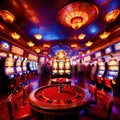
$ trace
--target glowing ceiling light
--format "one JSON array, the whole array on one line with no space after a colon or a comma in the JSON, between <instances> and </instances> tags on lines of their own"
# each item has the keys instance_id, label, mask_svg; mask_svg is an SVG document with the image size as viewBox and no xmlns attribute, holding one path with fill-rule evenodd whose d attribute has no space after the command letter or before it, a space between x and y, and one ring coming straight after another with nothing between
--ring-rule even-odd
<instances>
[{"instance_id":1,"label":"glowing ceiling light","mask_svg":"<svg viewBox=\"0 0 120 120\"><path fill-rule=\"evenodd\" d=\"M106 39L110 34L110 32L105 32L101 34L98 36L102 39Z\"/></svg>"},{"instance_id":2,"label":"glowing ceiling light","mask_svg":"<svg viewBox=\"0 0 120 120\"><path fill-rule=\"evenodd\" d=\"M85 25L87 25L94 21L96 18L98 14L98 8L94 5L90 3L84 2L75 2L71 3L65 6L59 11L58 18L59 22L63 25L67 27L71 27L76 30L80 28Z\"/></svg>"},{"instance_id":3,"label":"glowing ceiling light","mask_svg":"<svg viewBox=\"0 0 120 120\"><path fill-rule=\"evenodd\" d=\"M105 16L105 20L108 22L113 22L118 16L120 12L120 10L116 9L116 10L111 11Z\"/></svg>"},{"instance_id":4,"label":"glowing ceiling light","mask_svg":"<svg viewBox=\"0 0 120 120\"><path fill-rule=\"evenodd\" d=\"M12 23L15 19L14 15L10 12L7 10L1 10L0 13L0 15L4 21L8 23Z\"/></svg>"},{"instance_id":5,"label":"glowing ceiling light","mask_svg":"<svg viewBox=\"0 0 120 120\"><path fill-rule=\"evenodd\" d=\"M89 47L94 43L90 41L88 41L88 42L84 44L88 47Z\"/></svg>"},{"instance_id":6,"label":"glowing ceiling light","mask_svg":"<svg viewBox=\"0 0 120 120\"><path fill-rule=\"evenodd\" d=\"M15 33L11 33L12 38L15 39L19 39L20 37L20 35L18 33L14 32Z\"/></svg>"},{"instance_id":7,"label":"glowing ceiling light","mask_svg":"<svg viewBox=\"0 0 120 120\"><path fill-rule=\"evenodd\" d=\"M40 53L40 49L38 48L37 48L34 50L38 53Z\"/></svg>"},{"instance_id":8,"label":"glowing ceiling light","mask_svg":"<svg viewBox=\"0 0 120 120\"><path fill-rule=\"evenodd\" d=\"M31 41L26 43L29 45L27 46L33 47L35 44Z\"/></svg>"},{"instance_id":9,"label":"glowing ceiling light","mask_svg":"<svg viewBox=\"0 0 120 120\"><path fill-rule=\"evenodd\" d=\"M43 47L48 48L51 46L47 44L44 44Z\"/></svg>"},{"instance_id":10,"label":"glowing ceiling light","mask_svg":"<svg viewBox=\"0 0 120 120\"><path fill-rule=\"evenodd\" d=\"M42 39L42 35L40 34L34 34L34 37L38 40Z\"/></svg>"},{"instance_id":11,"label":"glowing ceiling light","mask_svg":"<svg viewBox=\"0 0 120 120\"><path fill-rule=\"evenodd\" d=\"M77 46L77 44L72 44L71 47L76 48Z\"/></svg>"},{"instance_id":12,"label":"glowing ceiling light","mask_svg":"<svg viewBox=\"0 0 120 120\"><path fill-rule=\"evenodd\" d=\"M83 40L84 39L86 35L85 34L81 34L77 37L81 40Z\"/></svg>"}]
</instances>

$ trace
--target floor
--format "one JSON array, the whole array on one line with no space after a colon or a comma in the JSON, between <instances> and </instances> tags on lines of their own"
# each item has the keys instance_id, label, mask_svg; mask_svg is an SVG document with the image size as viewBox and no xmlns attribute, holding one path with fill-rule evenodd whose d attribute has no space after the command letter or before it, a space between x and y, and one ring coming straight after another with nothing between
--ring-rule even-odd
<instances>
[{"instance_id":1,"label":"floor","mask_svg":"<svg viewBox=\"0 0 120 120\"><path fill-rule=\"evenodd\" d=\"M6 102L8 95L9 94L4 94L6 95L0 96L0 120L9 120L9 116L7 107ZM120 120L120 98L114 98L114 105L112 110L112 114L111 115L110 120ZM33 80L31 82L29 86L32 87L33 90L41 86L50 84L50 78L47 78L47 80L45 79L43 80L42 81L38 75L36 76L35 76ZM88 87L89 81L87 77L85 76L84 75L84 80L81 82L79 82L77 77L73 76L72 76L71 80L71 84L73 85L77 85L87 89ZM78 115L77 120L94 120L94 119L87 117L84 113L84 111L80 111L79 113L79 117ZM21 105L22 90L19 90L19 92L17 94L19 102ZM45 116L43 120L48 120L47 116L46 118ZM71 120L75 120L75 117L72 117ZM70 118L70 117L68 118L67 116L66 120ZM31 119L34 120L36 120L36 118Z\"/></svg>"}]
</instances>

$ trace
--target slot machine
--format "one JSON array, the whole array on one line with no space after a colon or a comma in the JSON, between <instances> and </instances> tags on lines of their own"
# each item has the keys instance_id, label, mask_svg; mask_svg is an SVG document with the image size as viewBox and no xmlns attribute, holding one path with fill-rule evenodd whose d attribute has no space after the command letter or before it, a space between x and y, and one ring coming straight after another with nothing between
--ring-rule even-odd
<instances>
[{"instance_id":1,"label":"slot machine","mask_svg":"<svg viewBox=\"0 0 120 120\"><path fill-rule=\"evenodd\" d=\"M111 58L108 63L108 70L106 75L105 76L103 80L104 80L104 90L108 92L113 92L114 94L114 90L112 86L116 84L116 81L118 77L119 69L119 61L117 59L113 58Z\"/></svg>"},{"instance_id":2,"label":"slot machine","mask_svg":"<svg viewBox=\"0 0 120 120\"><path fill-rule=\"evenodd\" d=\"M38 65L37 61L33 61L32 67L33 65L33 71L36 72L37 72L38 66Z\"/></svg>"},{"instance_id":3,"label":"slot machine","mask_svg":"<svg viewBox=\"0 0 120 120\"><path fill-rule=\"evenodd\" d=\"M14 77L15 77L14 63L15 62L13 57L11 56L10 56L5 59L4 68L5 73L8 78L7 84L7 88L9 92L10 91L14 89L15 83Z\"/></svg>"},{"instance_id":4,"label":"slot machine","mask_svg":"<svg viewBox=\"0 0 120 120\"><path fill-rule=\"evenodd\" d=\"M65 60L64 59L60 59L58 63L58 70L59 68L58 73L60 77L63 77L64 75L64 71L65 65L64 67Z\"/></svg>"},{"instance_id":5,"label":"slot machine","mask_svg":"<svg viewBox=\"0 0 120 120\"><path fill-rule=\"evenodd\" d=\"M29 64L29 71L32 72L34 71L33 62L34 61L30 61Z\"/></svg>"},{"instance_id":6,"label":"slot machine","mask_svg":"<svg viewBox=\"0 0 120 120\"><path fill-rule=\"evenodd\" d=\"M36 73L38 69L38 63L39 62L35 61L35 69Z\"/></svg>"},{"instance_id":7,"label":"slot machine","mask_svg":"<svg viewBox=\"0 0 120 120\"><path fill-rule=\"evenodd\" d=\"M117 60L119 65L118 66L116 69L118 68L119 70L118 71L118 75L116 76L116 80L114 81L112 81L113 92L114 96L120 96L120 42L118 42L113 45L114 51L113 57ZM117 73L117 70L116 71Z\"/></svg>"},{"instance_id":8,"label":"slot machine","mask_svg":"<svg viewBox=\"0 0 120 120\"><path fill-rule=\"evenodd\" d=\"M23 58L19 57L16 59L15 66L15 71L18 76L21 76L22 74L22 59Z\"/></svg>"},{"instance_id":9,"label":"slot machine","mask_svg":"<svg viewBox=\"0 0 120 120\"><path fill-rule=\"evenodd\" d=\"M58 77L57 76L58 72L57 68L58 70L58 66L57 59L55 58L53 58L52 65L52 78Z\"/></svg>"},{"instance_id":10,"label":"slot machine","mask_svg":"<svg viewBox=\"0 0 120 120\"><path fill-rule=\"evenodd\" d=\"M103 85L103 79L107 71L107 67L108 69L107 64L108 63L106 63L104 58L102 58L98 63L98 68L97 79L96 84L97 88L102 89Z\"/></svg>"},{"instance_id":11,"label":"slot machine","mask_svg":"<svg viewBox=\"0 0 120 120\"><path fill-rule=\"evenodd\" d=\"M11 44L5 41L0 39L0 95L6 93L7 93L7 89L8 77L5 72L4 68L5 60L7 57L9 53Z\"/></svg>"},{"instance_id":12,"label":"slot machine","mask_svg":"<svg viewBox=\"0 0 120 120\"><path fill-rule=\"evenodd\" d=\"M66 77L71 78L71 69L70 60L71 59L67 58L65 60L65 71Z\"/></svg>"},{"instance_id":13,"label":"slot machine","mask_svg":"<svg viewBox=\"0 0 120 120\"><path fill-rule=\"evenodd\" d=\"M22 68L23 74L27 74L27 58L25 58L22 63Z\"/></svg>"}]
</instances>

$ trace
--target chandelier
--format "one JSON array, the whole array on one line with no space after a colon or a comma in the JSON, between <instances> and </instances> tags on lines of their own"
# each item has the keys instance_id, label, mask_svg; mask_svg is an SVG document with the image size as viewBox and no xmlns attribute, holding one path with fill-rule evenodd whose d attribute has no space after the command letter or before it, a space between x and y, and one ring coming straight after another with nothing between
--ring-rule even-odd
<instances>
[{"instance_id":1,"label":"chandelier","mask_svg":"<svg viewBox=\"0 0 120 120\"><path fill-rule=\"evenodd\" d=\"M102 39L106 39L110 34L110 32L106 32L104 31L103 33L98 36Z\"/></svg>"},{"instance_id":2,"label":"chandelier","mask_svg":"<svg viewBox=\"0 0 120 120\"><path fill-rule=\"evenodd\" d=\"M63 25L67 27L70 27L76 30L82 27L82 26L90 24L91 22L95 20L98 14L98 8L94 5L90 3L84 2L75 2L71 3L65 6L59 11L58 16L58 21Z\"/></svg>"},{"instance_id":3,"label":"chandelier","mask_svg":"<svg viewBox=\"0 0 120 120\"><path fill-rule=\"evenodd\" d=\"M34 34L34 37L38 40L42 39L42 35L40 34Z\"/></svg>"},{"instance_id":4,"label":"chandelier","mask_svg":"<svg viewBox=\"0 0 120 120\"><path fill-rule=\"evenodd\" d=\"M4 21L8 23L12 23L15 19L14 15L10 12L7 10L0 10L0 15Z\"/></svg>"},{"instance_id":5,"label":"chandelier","mask_svg":"<svg viewBox=\"0 0 120 120\"><path fill-rule=\"evenodd\" d=\"M106 14L108 15L105 16L105 20L110 23L111 21L112 23L115 19L116 21L116 19L119 15L120 14L120 10L116 9L114 10L113 10Z\"/></svg>"},{"instance_id":6,"label":"chandelier","mask_svg":"<svg viewBox=\"0 0 120 120\"><path fill-rule=\"evenodd\" d=\"M32 41L28 41L30 42L27 42L28 46L33 47L35 45Z\"/></svg>"},{"instance_id":7,"label":"chandelier","mask_svg":"<svg viewBox=\"0 0 120 120\"><path fill-rule=\"evenodd\" d=\"M20 37L20 35L18 33L14 32L15 33L11 33L12 38L15 39L19 39Z\"/></svg>"}]
</instances>

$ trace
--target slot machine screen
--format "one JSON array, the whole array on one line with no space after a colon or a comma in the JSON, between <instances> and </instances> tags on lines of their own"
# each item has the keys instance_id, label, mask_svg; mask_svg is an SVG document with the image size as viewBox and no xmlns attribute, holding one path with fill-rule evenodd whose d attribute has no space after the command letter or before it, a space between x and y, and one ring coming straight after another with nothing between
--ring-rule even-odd
<instances>
[{"instance_id":1,"label":"slot machine screen","mask_svg":"<svg viewBox=\"0 0 120 120\"><path fill-rule=\"evenodd\" d=\"M27 64L27 61L25 59L23 62L23 71L27 71L27 66L26 68Z\"/></svg>"},{"instance_id":2,"label":"slot machine screen","mask_svg":"<svg viewBox=\"0 0 120 120\"><path fill-rule=\"evenodd\" d=\"M57 69L57 62L53 62L53 69Z\"/></svg>"},{"instance_id":3,"label":"slot machine screen","mask_svg":"<svg viewBox=\"0 0 120 120\"><path fill-rule=\"evenodd\" d=\"M8 75L14 73L14 66L13 68L14 64L14 58L12 57L8 57L7 59L6 57L5 64L5 71L6 75Z\"/></svg>"},{"instance_id":4,"label":"slot machine screen","mask_svg":"<svg viewBox=\"0 0 120 120\"><path fill-rule=\"evenodd\" d=\"M33 62L29 62L31 63L29 65L31 70L33 70Z\"/></svg>"},{"instance_id":5,"label":"slot machine screen","mask_svg":"<svg viewBox=\"0 0 120 120\"><path fill-rule=\"evenodd\" d=\"M100 51L96 53L95 56L96 58L101 57L101 52Z\"/></svg>"},{"instance_id":6,"label":"slot machine screen","mask_svg":"<svg viewBox=\"0 0 120 120\"><path fill-rule=\"evenodd\" d=\"M17 72L21 72L22 71L21 67L18 67L16 68Z\"/></svg>"},{"instance_id":7,"label":"slot machine screen","mask_svg":"<svg viewBox=\"0 0 120 120\"><path fill-rule=\"evenodd\" d=\"M45 57L40 57L40 63L43 64L44 64L45 60Z\"/></svg>"},{"instance_id":8,"label":"slot machine screen","mask_svg":"<svg viewBox=\"0 0 120 120\"><path fill-rule=\"evenodd\" d=\"M22 70L21 65L21 61L22 63L21 59L17 59L16 64L16 70L17 72L21 72Z\"/></svg>"},{"instance_id":9,"label":"slot machine screen","mask_svg":"<svg viewBox=\"0 0 120 120\"><path fill-rule=\"evenodd\" d=\"M65 61L61 60L59 62L59 69L63 69L64 67L64 62Z\"/></svg>"},{"instance_id":10,"label":"slot machine screen","mask_svg":"<svg viewBox=\"0 0 120 120\"><path fill-rule=\"evenodd\" d=\"M110 46L111 47L107 47L105 50L105 54L108 54L112 52L112 47Z\"/></svg>"},{"instance_id":11,"label":"slot machine screen","mask_svg":"<svg viewBox=\"0 0 120 120\"><path fill-rule=\"evenodd\" d=\"M7 42L2 40L1 42L0 40L0 49L6 51L10 51L10 44Z\"/></svg>"},{"instance_id":12,"label":"slot machine screen","mask_svg":"<svg viewBox=\"0 0 120 120\"><path fill-rule=\"evenodd\" d=\"M70 69L70 62L65 62L65 69Z\"/></svg>"},{"instance_id":13,"label":"slot machine screen","mask_svg":"<svg viewBox=\"0 0 120 120\"><path fill-rule=\"evenodd\" d=\"M8 57L7 59L6 57L5 63L5 67L13 67L14 65L14 58L12 57Z\"/></svg>"},{"instance_id":14,"label":"slot machine screen","mask_svg":"<svg viewBox=\"0 0 120 120\"><path fill-rule=\"evenodd\" d=\"M118 77L119 67L119 63L116 59L112 58L108 63L108 71L109 69L108 74L109 78L114 79L116 79L117 75Z\"/></svg>"},{"instance_id":15,"label":"slot machine screen","mask_svg":"<svg viewBox=\"0 0 120 120\"><path fill-rule=\"evenodd\" d=\"M16 62L16 66L19 67L17 66L21 66L21 60L19 58Z\"/></svg>"}]
</instances>

